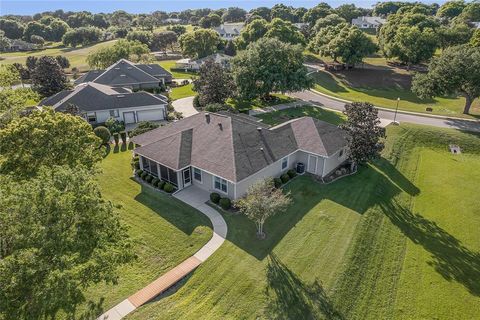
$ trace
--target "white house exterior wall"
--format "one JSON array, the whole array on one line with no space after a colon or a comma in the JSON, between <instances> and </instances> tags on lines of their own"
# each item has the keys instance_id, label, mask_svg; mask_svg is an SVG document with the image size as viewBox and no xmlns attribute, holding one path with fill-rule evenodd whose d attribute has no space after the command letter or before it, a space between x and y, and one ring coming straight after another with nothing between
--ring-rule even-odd
<instances>
[{"instance_id":1,"label":"white house exterior wall","mask_svg":"<svg viewBox=\"0 0 480 320\"><path fill-rule=\"evenodd\" d=\"M139 111L161 109L163 109L163 116L164 114L163 121L165 118L165 105L156 105L152 106L145 106L126 108L115 109L113 110L118 110L118 117L114 117L116 120L123 121L123 113L128 112L134 112L137 120L138 118L135 114ZM102 110L98 111L90 111L87 113L91 113L95 112L96 114L96 119L97 123L103 123L111 117L110 114L110 110Z\"/></svg>"},{"instance_id":2,"label":"white house exterior wall","mask_svg":"<svg viewBox=\"0 0 480 320\"><path fill-rule=\"evenodd\" d=\"M338 156L342 150L339 150L334 154L330 157L325 159L325 165L324 169L323 174L322 176L326 176L334 170L342 163L347 159L347 155L344 149L342 156Z\"/></svg>"},{"instance_id":3,"label":"white house exterior wall","mask_svg":"<svg viewBox=\"0 0 480 320\"><path fill-rule=\"evenodd\" d=\"M195 180L194 175L193 166L192 169L192 183L196 186L209 192L216 192L231 199L235 199L235 184L229 181L227 181L227 194L215 189L213 184L214 180L213 179L214 175L211 174L200 169L202 172L202 182Z\"/></svg>"}]
</instances>

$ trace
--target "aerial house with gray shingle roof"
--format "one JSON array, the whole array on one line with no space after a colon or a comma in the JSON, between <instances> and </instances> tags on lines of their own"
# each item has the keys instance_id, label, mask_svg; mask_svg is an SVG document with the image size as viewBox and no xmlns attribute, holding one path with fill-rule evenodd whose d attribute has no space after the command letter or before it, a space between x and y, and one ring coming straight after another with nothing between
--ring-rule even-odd
<instances>
[{"instance_id":1,"label":"aerial house with gray shingle roof","mask_svg":"<svg viewBox=\"0 0 480 320\"><path fill-rule=\"evenodd\" d=\"M248 187L257 181L269 177L277 177L296 167L297 162L302 162L309 173L323 177L329 174L347 160L345 133L336 126L310 117L298 118L274 127L269 126L250 116L238 114L201 112L195 115L164 126L135 137L131 140L138 146L133 152L140 156L141 169L174 185L180 190L193 184L210 192L218 192L235 200L246 194Z\"/></svg>"},{"instance_id":2,"label":"aerial house with gray shingle roof","mask_svg":"<svg viewBox=\"0 0 480 320\"><path fill-rule=\"evenodd\" d=\"M129 124L141 121L156 121L165 120L168 101L166 97L161 95L155 95L144 91L134 92L129 88L112 87L92 82L78 84L73 90L65 90L58 93L41 101L39 106L51 106L57 111L65 111L71 106L75 106L88 122L92 124L104 123L107 119L111 117Z\"/></svg>"},{"instance_id":3,"label":"aerial house with gray shingle roof","mask_svg":"<svg viewBox=\"0 0 480 320\"><path fill-rule=\"evenodd\" d=\"M92 70L83 75L75 81L75 84L79 84L88 82L92 82L113 87L127 87L135 90L140 89L153 89L160 88L163 84L172 82L172 77L171 73L167 71L157 64L135 64L125 59L122 59L105 70Z\"/></svg>"}]
</instances>

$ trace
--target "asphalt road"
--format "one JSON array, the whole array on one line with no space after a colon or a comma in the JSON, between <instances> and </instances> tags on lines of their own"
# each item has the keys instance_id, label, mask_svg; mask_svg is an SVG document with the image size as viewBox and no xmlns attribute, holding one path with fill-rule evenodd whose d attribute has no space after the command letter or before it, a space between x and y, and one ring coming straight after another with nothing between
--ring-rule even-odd
<instances>
[{"instance_id":1,"label":"asphalt road","mask_svg":"<svg viewBox=\"0 0 480 320\"><path fill-rule=\"evenodd\" d=\"M472 121L447 118L440 118L418 115L402 113L398 112L395 120L401 123L403 122L426 125L438 127L450 128L468 131L480 132L480 121ZM343 111L345 103L316 93L311 91L304 91L288 94L291 96L314 104L321 105L334 110ZM379 110L379 118L393 121L395 112L391 111Z\"/></svg>"}]
</instances>

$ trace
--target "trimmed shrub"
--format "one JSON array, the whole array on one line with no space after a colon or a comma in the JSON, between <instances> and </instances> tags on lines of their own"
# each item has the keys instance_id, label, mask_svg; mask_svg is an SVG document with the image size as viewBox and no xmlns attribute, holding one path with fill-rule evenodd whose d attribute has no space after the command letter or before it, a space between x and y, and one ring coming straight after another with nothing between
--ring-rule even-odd
<instances>
[{"instance_id":1,"label":"trimmed shrub","mask_svg":"<svg viewBox=\"0 0 480 320\"><path fill-rule=\"evenodd\" d=\"M158 184L160 180L158 178L154 178L152 181L152 185L155 187L158 187Z\"/></svg>"},{"instance_id":2,"label":"trimmed shrub","mask_svg":"<svg viewBox=\"0 0 480 320\"><path fill-rule=\"evenodd\" d=\"M170 193L172 193L174 191L174 187L173 185L169 183L165 183L165 184L163 188L164 191Z\"/></svg>"},{"instance_id":3,"label":"trimmed shrub","mask_svg":"<svg viewBox=\"0 0 480 320\"><path fill-rule=\"evenodd\" d=\"M275 188L277 188L277 189L281 187L282 185L283 184L281 179L279 178L274 178L273 180Z\"/></svg>"},{"instance_id":4,"label":"trimmed shrub","mask_svg":"<svg viewBox=\"0 0 480 320\"><path fill-rule=\"evenodd\" d=\"M154 177L150 175L148 175L145 180L147 183L151 183Z\"/></svg>"},{"instance_id":5,"label":"trimmed shrub","mask_svg":"<svg viewBox=\"0 0 480 320\"><path fill-rule=\"evenodd\" d=\"M140 177L143 173L143 170L139 169L136 171L136 175Z\"/></svg>"},{"instance_id":6,"label":"trimmed shrub","mask_svg":"<svg viewBox=\"0 0 480 320\"><path fill-rule=\"evenodd\" d=\"M291 179L297 176L297 172L295 170L291 169L287 171L287 173L290 178Z\"/></svg>"},{"instance_id":7,"label":"trimmed shrub","mask_svg":"<svg viewBox=\"0 0 480 320\"><path fill-rule=\"evenodd\" d=\"M194 99L193 100L193 104L194 108L199 109L203 108L202 107L199 99L199 95L195 95Z\"/></svg>"},{"instance_id":8,"label":"trimmed shrub","mask_svg":"<svg viewBox=\"0 0 480 320\"><path fill-rule=\"evenodd\" d=\"M228 198L221 198L219 201L219 205L220 205L222 209L226 210L230 209L231 205L231 200Z\"/></svg>"},{"instance_id":9,"label":"trimmed shrub","mask_svg":"<svg viewBox=\"0 0 480 320\"><path fill-rule=\"evenodd\" d=\"M120 136L122 140L122 143L125 144L127 143L127 133L125 131L121 131L123 132L120 132Z\"/></svg>"},{"instance_id":10,"label":"trimmed shrub","mask_svg":"<svg viewBox=\"0 0 480 320\"><path fill-rule=\"evenodd\" d=\"M144 171L141 175L141 179L143 180L147 179L146 178L149 174L148 173Z\"/></svg>"},{"instance_id":11,"label":"trimmed shrub","mask_svg":"<svg viewBox=\"0 0 480 320\"><path fill-rule=\"evenodd\" d=\"M287 183L290 179L289 175L288 174L284 174L281 176L281 180L283 183Z\"/></svg>"},{"instance_id":12,"label":"trimmed shrub","mask_svg":"<svg viewBox=\"0 0 480 320\"><path fill-rule=\"evenodd\" d=\"M119 135L116 131L114 134L113 132L113 136L115 143L116 147L119 143Z\"/></svg>"},{"instance_id":13,"label":"trimmed shrub","mask_svg":"<svg viewBox=\"0 0 480 320\"><path fill-rule=\"evenodd\" d=\"M102 144L108 144L110 140L111 135L109 130L106 127L102 126L98 126L93 130L96 136L100 138L102 140Z\"/></svg>"},{"instance_id":14,"label":"trimmed shrub","mask_svg":"<svg viewBox=\"0 0 480 320\"><path fill-rule=\"evenodd\" d=\"M221 198L220 194L219 194L215 192L214 192L210 194L210 199L213 203L218 204Z\"/></svg>"},{"instance_id":15,"label":"trimmed shrub","mask_svg":"<svg viewBox=\"0 0 480 320\"><path fill-rule=\"evenodd\" d=\"M164 187L166 183L164 182L166 181L159 181L157 186L158 188L163 190Z\"/></svg>"}]
</instances>

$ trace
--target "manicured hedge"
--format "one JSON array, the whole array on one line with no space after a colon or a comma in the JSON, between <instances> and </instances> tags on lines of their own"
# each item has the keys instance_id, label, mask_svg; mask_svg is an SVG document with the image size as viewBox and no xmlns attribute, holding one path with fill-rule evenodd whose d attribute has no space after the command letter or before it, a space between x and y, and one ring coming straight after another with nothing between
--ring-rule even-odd
<instances>
[{"instance_id":1,"label":"manicured hedge","mask_svg":"<svg viewBox=\"0 0 480 320\"><path fill-rule=\"evenodd\" d=\"M229 198L221 198L219 201L219 205L225 210L231 209L230 208L231 206L231 202Z\"/></svg>"},{"instance_id":2,"label":"manicured hedge","mask_svg":"<svg viewBox=\"0 0 480 320\"><path fill-rule=\"evenodd\" d=\"M275 188L277 188L277 189L281 187L282 185L283 184L281 179L279 178L274 178L273 180Z\"/></svg>"},{"instance_id":3,"label":"manicured hedge","mask_svg":"<svg viewBox=\"0 0 480 320\"><path fill-rule=\"evenodd\" d=\"M170 193L172 193L174 190L174 186L172 184L168 183L166 183L163 188L164 191Z\"/></svg>"},{"instance_id":4,"label":"manicured hedge","mask_svg":"<svg viewBox=\"0 0 480 320\"><path fill-rule=\"evenodd\" d=\"M144 171L141 175L142 176L140 176L142 180L146 180L146 178L149 174L148 173Z\"/></svg>"},{"instance_id":5,"label":"manicured hedge","mask_svg":"<svg viewBox=\"0 0 480 320\"><path fill-rule=\"evenodd\" d=\"M287 173L290 178L291 179L295 177L296 177L297 173L295 170L291 169L287 171Z\"/></svg>"},{"instance_id":6,"label":"manicured hedge","mask_svg":"<svg viewBox=\"0 0 480 320\"><path fill-rule=\"evenodd\" d=\"M166 181L159 181L157 188L158 186L158 188L163 190L164 187L166 183L164 182Z\"/></svg>"},{"instance_id":7,"label":"manicured hedge","mask_svg":"<svg viewBox=\"0 0 480 320\"><path fill-rule=\"evenodd\" d=\"M154 177L150 175L147 175L147 178L146 176L145 180L147 183L151 183Z\"/></svg>"},{"instance_id":8,"label":"manicured hedge","mask_svg":"<svg viewBox=\"0 0 480 320\"><path fill-rule=\"evenodd\" d=\"M158 183L161 181L157 178L155 178L152 180L152 184L154 187L158 187Z\"/></svg>"},{"instance_id":9,"label":"manicured hedge","mask_svg":"<svg viewBox=\"0 0 480 320\"><path fill-rule=\"evenodd\" d=\"M221 197L218 193L214 192L210 194L210 199L213 203L218 204L221 198Z\"/></svg>"},{"instance_id":10,"label":"manicured hedge","mask_svg":"<svg viewBox=\"0 0 480 320\"><path fill-rule=\"evenodd\" d=\"M136 171L136 175L139 177L141 177L142 173L143 175L143 170L139 169Z\"/></svg>"},{"instance_id":11,"label":"manicured hedge","mask_svg":"<svg viewBox=\"0 0 480 320\"><path fill-rule=\"evenodd\" d=\"M113 132L113 136L115 143L116 147L119 143L119 135L116 131L114 134Z\"/></svg>"},{"instance_id":12,"label":"manicured hedge","mask_svg":"<svg viewBox=\"0 0 480 320\"><path fill-rule=\"evenodd\" d=\"M284 183L288 182L290 179L289 175L287 174L283 174L281 177L281 181Z\"/></svg>"}]
</instances>

